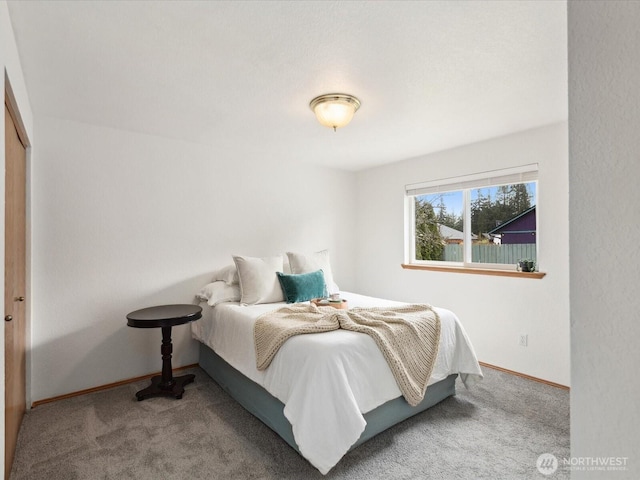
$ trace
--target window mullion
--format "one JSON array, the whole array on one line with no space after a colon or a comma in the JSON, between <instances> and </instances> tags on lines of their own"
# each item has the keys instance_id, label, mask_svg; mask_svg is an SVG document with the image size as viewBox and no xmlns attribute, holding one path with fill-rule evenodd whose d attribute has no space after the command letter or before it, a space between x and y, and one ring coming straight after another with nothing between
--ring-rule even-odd
<instances>
[{"instance_id":1,"label":"window mullion","mask_svg":"<svg viewBox=\"0 0 640 480\"><path fill-rule=\"evenodd\" d=\"M408 251L409 258L411 262L415 261L416 257L415 235L416 233L415 218L415 197L411 196L412 197L406 197L406 202L405 211L408 217L405 222L409 230L408 235L409 242L405 251Z\"/></svg>"},{"instance_id":2,"label":"window mullion","mask_svg":"<svg viewBox=\"0 0 640 480\"><path fill-rule=\"evenodd\" d=\"M470 194L470 190L466 188L463 192L463 239L463 263L468 264L472 263L472 241L471 236L472 232L471 221Z\"/></svg>"}]
</instances>

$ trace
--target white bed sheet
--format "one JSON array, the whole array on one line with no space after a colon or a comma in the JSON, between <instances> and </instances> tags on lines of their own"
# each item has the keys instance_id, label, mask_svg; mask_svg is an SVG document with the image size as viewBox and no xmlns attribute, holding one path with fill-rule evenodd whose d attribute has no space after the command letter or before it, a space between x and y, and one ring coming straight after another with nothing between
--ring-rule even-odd
<instances>
[{"instance_id":1,"label":"white bed sheet","mask_svg":"<svg viewBox=\"0 0 640 480\"><path fill-rule=\"evenodd\" d=\"M294 437L302 455L323 474L327 473L359 438L366 425L363 414L401 395L392 373L379 349L372 338L364 334L342 330L317 334L299 335L286 341L265 371L257 371L253 332L253 325L258 316L286 305L282 303L242 306L237 303L222 303L212 309L205 304L203 318L191 324L193 337L210 347L229 364L265 389L285 404L284 413L292 426ZM482 378L482 373L472 346L456 315L449 310L434 307L441 320L441 334L438 355L429 384L437 382L456 372L467 388ZM342 297L348 299L350 307L393 306L401 303L342 291Z\"/></svg>"}]
</instances>

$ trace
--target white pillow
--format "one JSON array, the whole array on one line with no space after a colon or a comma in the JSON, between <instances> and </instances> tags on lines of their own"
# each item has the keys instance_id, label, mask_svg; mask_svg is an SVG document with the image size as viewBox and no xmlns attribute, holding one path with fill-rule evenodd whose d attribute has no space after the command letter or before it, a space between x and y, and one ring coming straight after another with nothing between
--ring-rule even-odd
<instances>
[{"instance_id":1,"label":"white pillow","mask_svg":"<svg viewBox=\"0 0 640 480\"><path fill-rule=\"evenodd\" d=\"M236 266L234 265L228 265L214 272L213 275L212 282L221 281L225 282L228 285L239 285L239 279Z\"/></svg>"},{"instance_id":2,"label":"white pillow","mask_svg":"<svg viewBox=\"0 0 640 480\"><path fill-rule=\"evenodd\" d=\"M206 301L210 306L215 307L218 303L229 302L239 302L241 298L240 285L228 285L223 281L216 281L205 286L195 295L200 301Z\"/></svg>"},{"instance_id":3,"label":"white pillow","mask_svg":"<svg viewBox=\"0 0 640 480\"><path fill-rule=\"evenodd\" d=\"M295 274L309 273L321 269L324 273L328 294L339 292L339 287L334 281L332 273L329 255L329 250L323 250L318 252L307 254L288 252L286 254L288 258L292 273Z\"/></svg>"},{"instance_id":4,"label":"white pillow","mask_svg":"<svg viewBox=\"0 0 640 480\"><path fill-rule=\"evenodd\" d=\"M283 259L281 255L263 258L240 256L232 256L238 272L241 294L240 304L244 305L251 305L255 304L280 302L284 301L284 295L276 274L283 271Z\"/></svg>"}]
</instances>

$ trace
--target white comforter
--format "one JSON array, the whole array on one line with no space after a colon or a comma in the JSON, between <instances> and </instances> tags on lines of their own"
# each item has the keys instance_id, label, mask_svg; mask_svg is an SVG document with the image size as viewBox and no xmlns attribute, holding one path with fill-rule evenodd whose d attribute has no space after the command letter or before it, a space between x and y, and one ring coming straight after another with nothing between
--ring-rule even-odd
<instances>
[{"instance_id":1,"label":"white comforter","mask_svg":"<svg viewBox=\"0 0 640 480\"><path fill-rule=\"evenodd\" d=\"M359 333L341 330L318 334L296 336L286 341L265 371L257 371L253 337L253 325L256 318L262 314L283 307L283 303L241 306L237 303L222 303L213 309L211 321L204 319L191 323L193 336L210 347L229 364L260 385L285 404L284 413L291 424L296 442L302 455L324 475L342 458L367 426L362 414L402 395L382 354L371 337ZM480 379L482 375L474 350L456 315L447 309L435 308L441 319L441 335L438 356L429 384L442 380L451 374L458 373L467 388ZM344 292L341 295L349 301L349 306L392 306L400 303Z\"/></svg>"}]
</instances>

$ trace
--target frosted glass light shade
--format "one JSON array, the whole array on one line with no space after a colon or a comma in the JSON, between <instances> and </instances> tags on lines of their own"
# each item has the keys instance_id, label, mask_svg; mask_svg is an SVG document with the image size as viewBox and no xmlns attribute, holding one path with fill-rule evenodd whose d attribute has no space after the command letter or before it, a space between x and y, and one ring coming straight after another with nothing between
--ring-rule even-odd
<instances>
[{"instance_id":1,"label":"frosted glass light shade","mask_svg":"<svg viewBox=\"0 0 640 480\"><path fill-rule=\"evenodd\" d=\"M310 103L310 107L314 112L318 121L323 125L335 129L345 126L349 123L360 106L360 102L356 97L345 94L326 94L314 98Z\"/></svg>"}]
</instances>

